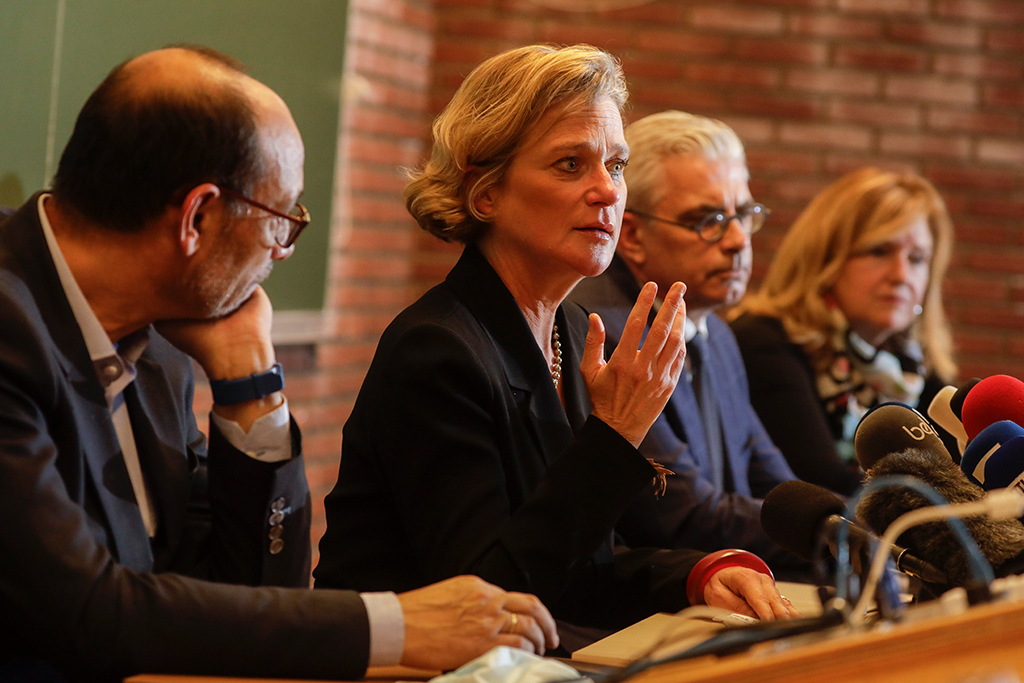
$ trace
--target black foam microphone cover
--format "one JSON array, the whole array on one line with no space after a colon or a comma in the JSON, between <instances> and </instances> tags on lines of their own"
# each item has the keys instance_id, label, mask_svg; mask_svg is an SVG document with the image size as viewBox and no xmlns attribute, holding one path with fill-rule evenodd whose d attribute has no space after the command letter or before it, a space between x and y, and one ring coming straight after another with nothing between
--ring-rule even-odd
<instances>
[{"instance_id":1,"label":"black foam microphone cover","mask_svg":"<svg viewBox=\"0 0 1024 683\"><path fill-rule=\"evenodd\" d=\"M955 416L962 421L962 408L967 395L975 385L981 381L981 378L974 377L969 380L959 387L950 400L950 407Z\"/></svg>"},{"instance_id":2,"label":"black foam microphone cover","mask_svg":"<svg viewBox=\"0 0 1024 683\"><path fill-rule=\"evenodd\" d=\"M887 475L910 475L931 486L951 504L980 501L985 495L981 488L968 481L957 465L953 463L946 452L917 448L896 452L879 459L868 474L868 481ZM953 585L966 585L970 578L967 552L946 521L936 521L909 528L898 541L925 561L942 568ZM1017 519L995 520L984 514L962 519L983 555L994 568L1024 550L1024 526ZM922 494L905 487L891 486L870 492L862 498L857 507L857 515L879 536L899 517L908 512L932 505Z\"/></svg>"},{"instance_id":3,"label":"black foam microphone cover","mask_svg":"<svg viewBox=\"0 0 1024 683\"><path fill-rule=\"evenodd\" d=\"M845 507L843 501L826 489L801 480L792 480L780 483L767 494L762 504L761 513L762 526L769 537L784 548L803 559L813 561L818 548L820 524L831 515L842 515Z\"/></svg>"},{"instance_id":4,"label":"black foam microphone cover","mask_svg":"<svg viewBox=\"0 0 1024 683\"><path fill-rule=\"evenodd\" d=\"M927 418L912 408L902 403L891 402L882 404L865 414L858 425L854 437L854 447L857 459L863 469L868 472L878 460L891 454L910 448L921 448L945 454L948 460L952 461L941 439Z\"/></svg>"},{"instance_id":5,"label":"black foam microphone cover","mask_svg":"<svg viewBox=\"0 0 1024 683\"><path fill-rule=\"evenodd\" d=\"M879 538L857 523L844 519L845 503L834 494L816 485L801 481L787 481L773 488L763 502L761 513L762 526L768 535L780 545L805 560L816 561L825 541L833 556L837 557L837 543L840 527L845 525L848 531L848 547L851 566L856 572L866 572L870 564L872 552ZM904 548L894 545L888 550L899 570L918 577L927 582L946 585L949 580L942 571L918 558Z\"/></svg>"}]
</instances>

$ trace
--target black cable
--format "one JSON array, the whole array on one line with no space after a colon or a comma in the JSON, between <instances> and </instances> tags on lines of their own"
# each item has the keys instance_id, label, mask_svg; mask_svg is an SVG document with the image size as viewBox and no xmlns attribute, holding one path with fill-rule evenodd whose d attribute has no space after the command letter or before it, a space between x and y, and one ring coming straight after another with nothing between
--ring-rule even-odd
<instances>
[{"instance_id":1,"label":"black cable","mask_svg":"<svg viewBox=\"0 0 1024 683\"><path fill-rule=\"evenodd\" d=\"M827 608L821 615L808 618L773 621L744 626L728 627L718 632L710 638L682 652L659 659L651 659L647 656L642 657L619 670L603 676L593 676L589 678L596 683L620 683L650 668L678 661L709 655L724 656L745 651L756 644L773 640L822 630L843 624L845 618L842 612L833 608ZM669 644L663 643L659 647Z\"/></svg>"}]
</instances>

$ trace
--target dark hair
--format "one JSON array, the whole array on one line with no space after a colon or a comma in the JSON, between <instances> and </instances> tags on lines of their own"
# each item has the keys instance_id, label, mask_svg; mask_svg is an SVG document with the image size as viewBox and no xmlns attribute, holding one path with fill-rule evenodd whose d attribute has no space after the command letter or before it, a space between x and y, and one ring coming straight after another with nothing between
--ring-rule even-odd
<instances>
[{"instance_id":1,"label":"dark hair","mask_svg":"<svg viewBox=\"0 0 1024 683\"><path fill-rule=\"evenodd\" d=\"M133 80L130 60L116 67L90 96L79 115L54 177L53 190L58 199L92 222L124 232L140 230L145 223L160 216L171 204L182 201L189 190L205 181L221 184L244 193L251 192L262 171L256 116L246 95L232 78L212 83L198 79L194 87L178 87L172 84L141 88ZM225 70L241 72L237 61L207 48L182 47L198 57Z\"/></svg>"}]
</instances>

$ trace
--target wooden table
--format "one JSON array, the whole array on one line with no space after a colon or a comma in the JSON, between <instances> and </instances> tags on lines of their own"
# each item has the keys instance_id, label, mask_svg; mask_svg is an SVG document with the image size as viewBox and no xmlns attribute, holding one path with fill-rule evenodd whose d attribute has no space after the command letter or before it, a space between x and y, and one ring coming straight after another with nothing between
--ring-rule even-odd
<instances>
[{"instance_id":1,"label":"wooden table","mask_svg":"<svg viewBox=\"0 0 1024 683\"><path fill-rule=\"evenodd\" d=\"M760 646L759 650L723 658L707 657L687 662L680 662L649 670L632 680L641 683L733 683L740 681L763 683L953 683L1024 680L1024 603L1018 601L973 607L959 615L933 618L916 623L885 625L867 632L839 637L782 651L769 645Z\"/></svg>"},{"instance_id":2,"label":"wooden table","mask_svg":"<svg viewBox=\"0 0 1024 683\"><path fill-rule=\"evenodd\" d=\"M318 683L311 680L248 678L189 675L157 674L140 674L125 679L125 683L266 683L272 679L275 683ZM417 669L406 667L396 666L394 667L371 667L367 672L364 681L426 681L442 672ZM338 683L334 681L329 683Z\"/></svg>"}]
</instances>

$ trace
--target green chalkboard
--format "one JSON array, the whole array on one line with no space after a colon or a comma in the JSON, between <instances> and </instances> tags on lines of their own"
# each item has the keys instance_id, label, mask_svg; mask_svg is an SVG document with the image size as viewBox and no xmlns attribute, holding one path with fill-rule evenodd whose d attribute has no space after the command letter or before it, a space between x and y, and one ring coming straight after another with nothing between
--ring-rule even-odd
<instances>
[{"instance_id":1,"label":"green chalkboard","mask_svg":"<svg viewBox=\"0 0 1024 683\"><path fill-rule=\"evenodd\" d=\"M319 310L323 306L341 92L347 6L346 0L13 0L0 1L0 206L16 205L48 183L81 105L112 67L134 55L174 43L204 44L236 57L248 66L249 74L276 90L289 104L304 139L306 148L305 203L314 218L292 258L278 265L266 285L278 310Z\"/></svg>"}]
</instances>

